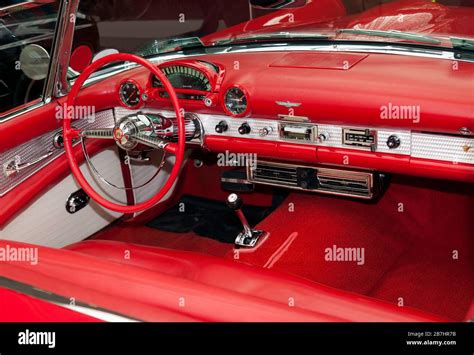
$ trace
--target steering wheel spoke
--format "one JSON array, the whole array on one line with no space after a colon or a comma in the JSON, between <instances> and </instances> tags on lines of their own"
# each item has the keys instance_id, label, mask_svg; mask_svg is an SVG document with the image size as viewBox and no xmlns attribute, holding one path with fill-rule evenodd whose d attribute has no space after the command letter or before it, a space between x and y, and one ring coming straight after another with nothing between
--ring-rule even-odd
<instances>
[{"instance_id":1,"label":"steering wheel spoke","mask_svg":"<svg viewBox=\"0 0 474 355\"><path fill-rule=\"evenodd\" d=\"M109 128L111 129L104 129L84 130L79 133L80 138L81 137L95 139L114 139L113 134L113 129Z\"/></svg>"},{"instance_id":2,"label":"steering wheel spoke","mask_svg":"<svg viewBox=\"0 0 474 355\"><path fill-rule=\"evenodd\" d=\"M169 144L170 143L158 137L154 136L147 135L142 133L138 133L131 136L134 140L138 142L153 148L164 150L166 149Z\"/></svg>"}]
</instances>

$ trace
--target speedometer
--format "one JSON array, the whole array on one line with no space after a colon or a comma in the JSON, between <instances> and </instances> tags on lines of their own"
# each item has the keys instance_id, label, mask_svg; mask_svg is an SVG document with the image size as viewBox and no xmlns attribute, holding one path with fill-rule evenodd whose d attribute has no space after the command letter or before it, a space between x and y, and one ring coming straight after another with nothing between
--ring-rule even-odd
<instances>
[{"instance_id":1,"label":"speedometer","mask_svg":"<svg viewBox=\"0 0 474 355\"><path fill-rule=\"evenodd\" d=\"M176 89L184 89L210 92L212 88L209 80L207 76L200 71L192 67L181 65L172 65L174 66L169 66L162 69L164 73L172 85ZM152 81L152 86L156 88L163 88L163 85L159 79L155 76L153 76Z\"/></svg>"}]
</instances>

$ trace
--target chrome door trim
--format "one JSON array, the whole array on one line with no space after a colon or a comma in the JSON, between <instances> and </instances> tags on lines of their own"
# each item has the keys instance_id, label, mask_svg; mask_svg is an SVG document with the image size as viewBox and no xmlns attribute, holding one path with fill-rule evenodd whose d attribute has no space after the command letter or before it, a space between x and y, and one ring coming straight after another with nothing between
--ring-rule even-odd
<instances>
[{"instance_id":1,"label":"chrome door trim","mask_svg":"<svg viewBox=\"0 0 474 355\"><path fill-rule=\"evenodd\" d=\"M7 121L17 117L41 107L46 103L44 99L39 98L32 101L25 105L20 107L13 110L9 113L4 115L0 114L0 124ZM48 102L50 101L49 99Z\"/></svg>"}]
</instances>

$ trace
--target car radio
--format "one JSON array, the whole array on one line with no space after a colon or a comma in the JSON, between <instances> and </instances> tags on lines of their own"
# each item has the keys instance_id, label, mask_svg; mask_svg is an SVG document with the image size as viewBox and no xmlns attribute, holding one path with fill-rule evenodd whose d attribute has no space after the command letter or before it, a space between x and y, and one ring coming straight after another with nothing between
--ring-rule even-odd
<instances>
[{"instance_id":1,"label":"car radio","mask_svg":"<svg viewBox=\"0 0 474 355\"><path fill-rule=\"evenodd\" d=\"M377 131L369 129L363 129L343 128L343 145L354 146L369 148L371 151L375 151L377 147Z\"/></svg>"},{"instance_id":2,"label":"car radio","mask_svg":"<svg viewBox=\"0 0 474 355\"><path fill-rule=\"evenodd\" d=\"M312 124L292 122L279 122L279 134L281 139L296 141L303 141L312 142L316 141L318 131L318 127Z\"/></svg>"}]
</instances>

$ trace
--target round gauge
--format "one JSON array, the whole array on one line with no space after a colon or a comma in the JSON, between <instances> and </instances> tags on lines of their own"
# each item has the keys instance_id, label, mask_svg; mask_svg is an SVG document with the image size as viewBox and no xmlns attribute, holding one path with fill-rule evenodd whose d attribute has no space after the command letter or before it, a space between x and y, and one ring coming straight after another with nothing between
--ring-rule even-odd
<instances>
[{"instance_id":1,"label":"round gauge","mask_svg":"<svg viewBox=\"0 0 474 355\"><path fill-rule=\"evenodd\" d=\"M226 93L224 99L225 107L231 114L235 116L239 116L243 114L247 111L248 107L248 102L246 94L238 87L231 87Z\"/></svg>"},{"instance_id":2,"label":"round gauge","mask_svg":"<svg viewBox=\"0 0 474 355\"><path fill-rule=\"evenodd\" d=\"M120 87L119 93L120 99L124 105L128 106L129 107L134 107L140 104L141 100L141 93L139 88L134 82L130 81L125 81Z\"/></svg>"}]
</instances>

